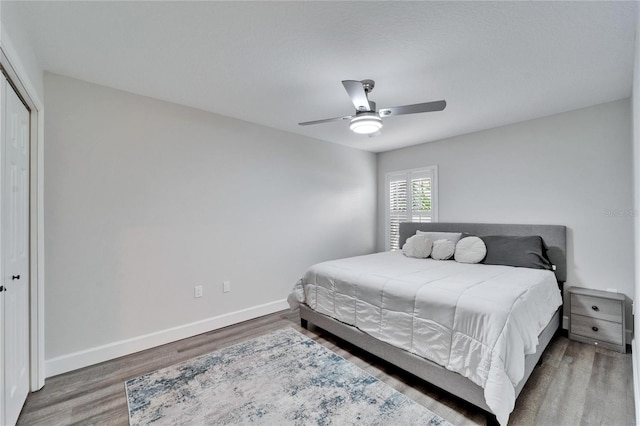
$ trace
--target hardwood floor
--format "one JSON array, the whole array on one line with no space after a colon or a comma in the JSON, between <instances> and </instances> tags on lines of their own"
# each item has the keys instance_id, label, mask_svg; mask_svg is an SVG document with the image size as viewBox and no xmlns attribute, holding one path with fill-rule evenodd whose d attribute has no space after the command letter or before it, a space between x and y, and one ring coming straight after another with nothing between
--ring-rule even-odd
<instances>
[{"instance_id":1,"label":"hardwood floor","mask_svg":"<svg viewBox=\"0 0 640 426\"><path fill-rule=\"evenodd\" d=\"M44 388L38 392L30 394L18 421L18 425L68 425L75 424L128 425L127 405L124 387L125 380L285 327L291 327L319 342L404 394L456 425L485 425L484 412L392 366L313 326L306 330L300 327L297 315L284 311L253 320L47 379ZM553 340L518 399L509 425L635 425L631 355L618 353L571 341L560 335Z\"/></svg>"}]
</instances>

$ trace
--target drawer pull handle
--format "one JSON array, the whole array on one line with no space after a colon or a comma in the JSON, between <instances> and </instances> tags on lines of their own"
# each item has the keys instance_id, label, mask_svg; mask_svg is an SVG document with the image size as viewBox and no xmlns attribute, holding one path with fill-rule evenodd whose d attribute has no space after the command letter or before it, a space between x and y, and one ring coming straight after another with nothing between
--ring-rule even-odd
<instances>
[{"instance_id":1,"label":"drawer pull handle","mask_svg":"<svg viewBox=\"0 0 640 426\"><path fill-rule=\"evenodd\" d=\"M592 329L595 333L596 332L599 330L598 327L594 326L593 325Z\"/></svg>"},{"instance_id":2,"label":"drawer pull handle","mask_svg":"<svg viewBox=\"0 0 640 426\"><path fill-rule=\"evenodd\" d=\"M594 310L596 312L600 311L599 310L598 306L594 305L592 306L592 310Z\"/></svg>"}]
</instances>

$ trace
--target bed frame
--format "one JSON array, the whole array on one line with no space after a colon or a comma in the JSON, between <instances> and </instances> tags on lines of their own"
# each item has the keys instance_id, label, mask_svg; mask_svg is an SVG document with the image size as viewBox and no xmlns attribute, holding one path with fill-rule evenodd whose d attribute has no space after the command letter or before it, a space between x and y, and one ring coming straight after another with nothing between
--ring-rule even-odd
<instances>
[{"instance_id":1,"label":"bed frame","mask_svg":"<svg viewBox=\"0 0 640 426\"><path fill-rule=\"evenodd\" d=\"M487 424L498 424L491 410L486 404L482 388L460 374L450 371L440 365L376 339L354 327L312 310L305 304L300 305L301 326L305 328L311 323L388 362L488 412ZM566 254L566 226L552 225L482 224L478 223L400 223L400 246L417 231L460 232L478 236L499 235L519 236L538 235L542 237L548 248L548 255L555 268L555 273L561 290L566 278L567 269ZM539 362L544 350L561 326L562 314L561 306L540 335L536 353L525 356L525 375L516 388L516 398L520 393L535 367Z\"/></svg>"}]
</instances>

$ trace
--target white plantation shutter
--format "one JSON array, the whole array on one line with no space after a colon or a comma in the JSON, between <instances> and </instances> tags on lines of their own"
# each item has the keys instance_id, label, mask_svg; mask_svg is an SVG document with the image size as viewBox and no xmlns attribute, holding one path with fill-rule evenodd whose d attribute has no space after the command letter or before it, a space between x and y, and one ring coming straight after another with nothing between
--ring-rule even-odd
<instances>
[{"instance_id":1,"label":"white plantation shutter","mask_svg":"<svg viewBox=\"0 0 640 426\"><path fill-rule=\"evenodd\" d=\"M407 220L407 180L406 179L392 180L388 184L389 194L388 200L389 206L389 218L388 225L390 229L389 235L391 247L394 248L398 248L399 230L399 224L402 222Z\"/></svg>"},{"instance_id":2,"label":"white plantation shutter","mask_svg":"<svg viewBox=\"0 0 640 426\"><path fill-rule=\"evenodd\" d=\"M438 169L434 166L426 168L387 173L386 178L386 187L387 191L386 208L387 247L392 250L399 249L399 223L404 222L431 222L437 220L436 206L437 202L437 187L436 182Z\"/></svg>"}]
</instances>

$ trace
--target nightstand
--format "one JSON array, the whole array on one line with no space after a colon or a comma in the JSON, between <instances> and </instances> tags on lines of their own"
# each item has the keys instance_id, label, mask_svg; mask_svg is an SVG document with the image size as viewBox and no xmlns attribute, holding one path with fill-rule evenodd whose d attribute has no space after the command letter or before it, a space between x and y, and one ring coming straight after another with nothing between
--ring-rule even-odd
<instances>
[{"instance_id":1,"label":"nightstand","mask_svg":"<svg viewBox=\"0 0 640 426\"><path fill-rule=\"evenodd\" d=\"M568 291L569 297L569 338L578 341L595 345L620 352L626 353L625 301L625 294L615 293L598 290L575 287L570 287Z\"/></svg>"}]
</instances>

